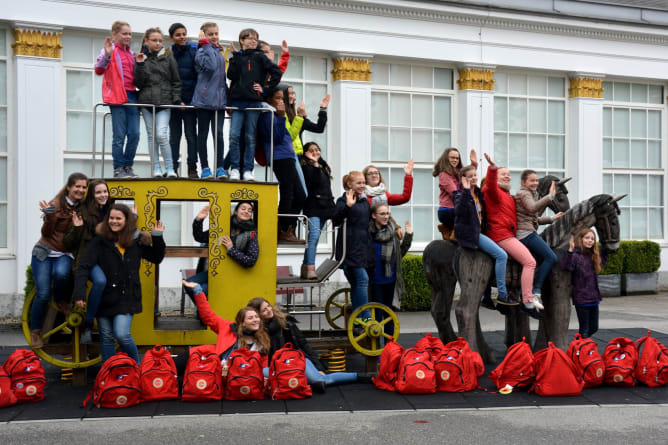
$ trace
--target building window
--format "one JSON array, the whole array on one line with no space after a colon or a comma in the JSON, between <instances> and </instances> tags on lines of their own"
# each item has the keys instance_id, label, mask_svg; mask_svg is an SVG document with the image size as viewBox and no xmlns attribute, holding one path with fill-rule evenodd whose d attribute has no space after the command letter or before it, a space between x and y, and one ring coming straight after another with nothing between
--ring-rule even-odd
<instances>
[{"instance_id":1,"label":"building window","mask_svg":"<svg viewBox=\"0 0 668 445\"><path fill-rule=\"evenodd\" d=\"M535 170L542 176L548 174L563 177L565 170L565 140L566 132L565 123L566 119L565 112L565 78L557 77L496 72L495 77L494 118L494 159L497 165L506 166L510 169L512 178L512 188L515 192L519 188L521 171L528 168Z\"/></svg>"},{"instance_id":2,"label":"building window","mask_svg":"<svg viewBox=\"0 0 668 445\"><path fill-rule=\"evenodd\" d=\"M9 161L8 156L8 100L7 96L8 88L8 66L7 29L0 29L0 251L8 248L8 220L9 192L8 194L9 182L8 176L9 170L8 165Z\"/></svg>"},{"instance_id":3,"label":"building window","mask_svg":"<svg viewBox=\"0 0 668 445\"><path fill-rule=\"evenodd\" d=\"M664 231L663 177L665 173L662 158L663 86L610 81L603 82L604 92L603 125L603 192L616 195L627 194L628 196L619 202L621 212L620 219L621 237L625 239L653 239L662 240Z\"/></svg>"},{"instance_id":4,"label":"building window","mask_svg":"<svg viewBox=\"0 0 668 445\"><path fill-rule=\"evenodd\" d=\"M392 215L399 224L403 225L406 220L412 221L415 231L415 242L427 242L437 238L438 180L432 177L433 164L446 147L451 146L452 134L453 80L453 70L439 67L385 63L372 63L371 124L371 158L384 177L388 191L394 193L402 193L404 176L403 165L411 158L415 160L413 193L410 201L405 205L392 207ZM433 193L423 193L429 189Z\"/></svg>"}]
</instances>

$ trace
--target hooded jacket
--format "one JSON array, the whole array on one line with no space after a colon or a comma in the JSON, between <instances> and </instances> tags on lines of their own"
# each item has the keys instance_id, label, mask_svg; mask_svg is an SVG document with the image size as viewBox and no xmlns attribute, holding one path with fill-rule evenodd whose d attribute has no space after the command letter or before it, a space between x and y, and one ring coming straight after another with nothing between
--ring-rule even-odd
<instances>
[{"instance_id":1,"label":"hooded jacket","mask_svg":"<svg viewBox=\"0 0 668 445\"><path fill-rule=\"evenodd\" d=\"M227 101L227 89L225 67L226 62L220 48L212 44L206 39L200 41L200 46L197 50L195 57L195 67L198 73L196 85L192 100L192 105L201 108L212 110L222 110L226 107Z\"/></svg>"},{"instance_id":2,"label":"hooded jacket","mask_svg":"<svg viewBox=\"0 0 668 445\"><path fill-rule=\"evenodd\" d=\"M186 105L190 105L192 100L197 80L197 71L195 67L195 58L197 51L197 45L192 42L187 42L183 47L173 43L171 48L173 56L177 63L180 80L182 85L181 98Z\"/></svg>"},{"instance_id":3,"label":"hooded jacket","mask_svg":"<svg viewBox=\"0 0 668 445\"><path fill-rule=\"evenodd\" d=\"M248 49L240 51L234 52L228 67L228 76L231 81L229 95L231 101L264 101L264 95L253 90L254 84L266 85L266 90L273 90L280 81L282 76L282 72L277 65L272 62L261 50L255 49ZM270 77L268 83L266 80L268 76Z\"/></svg>"},{"instance_id":4,"label":"hooded jacket","mask_svg":"<svg viewBox=\"0 0 668 445\"><path fill-rule=\"evenodd\" d=\"M143 62L136 62L134 70L135 84L139 90L138 97L138 103L158 105L172 105L181 103L181 82L176 61L173 57L170 49L163 48L157 52L152 52L146 51L147 59Z\"/></svg>"}]
</instances>

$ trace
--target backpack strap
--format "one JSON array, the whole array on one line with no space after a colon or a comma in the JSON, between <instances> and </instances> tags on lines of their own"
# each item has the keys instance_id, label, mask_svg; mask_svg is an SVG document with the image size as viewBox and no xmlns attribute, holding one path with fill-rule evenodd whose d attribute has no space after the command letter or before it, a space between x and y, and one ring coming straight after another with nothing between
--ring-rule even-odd
<instances>
[{"instance_id":1,"label":"backpack strap","mask_svg":"<svg viewBox=\"0 0 668 445\"><path fill-rule=\"evenodd\" d=\"M634 342L634 344L639 353L640 353L641 346L649 339L651 335L651 331L649 330L648 330L647 336L640 338Z\"/></svg>"},{"instance_id":2,"label":"backpack strap","mask_svg":"<svg viewBox=\"0 0 668 445\"><path fill-rule=\"evenodd\" d=\"M574 336L574 340L581 340L582 338L581 334L579 333L575 333Z\"/></svg>"},{"instance_id":3,"label":"backpack strap","mask_svg":"<svg viewBox=\"0 0 668 445\"><path fill-rule=\"evenodd\" d=\"M93 387L88 394L80 406L80 408L85 408L89 401L93 395L94 391L94 387Z\"/></svg>"},{"instance_id":4,"label":"backpack strap","mask_svg":"<svg viewBox=\"0 0 668 445\"><path fill-rule=\"evenodd\" d=\"M534 383L529 391L534 391L537 385L539 380L545 375L546 370L550 368L554 354L554 349L552 349L557 347L551 342L548 342L548 347L546 353L546 358L541 368L537 374Z\"/></svg>"}]
</instances>

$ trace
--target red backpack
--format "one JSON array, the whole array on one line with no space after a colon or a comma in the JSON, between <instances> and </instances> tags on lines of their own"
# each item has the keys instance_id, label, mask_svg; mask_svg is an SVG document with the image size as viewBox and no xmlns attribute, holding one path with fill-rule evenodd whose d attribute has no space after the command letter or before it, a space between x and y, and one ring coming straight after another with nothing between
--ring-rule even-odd
<instances>
[{"instance_id":1,"label":"red backpack","mask_svg":"<svg viewBox=\"0 0 668 445\"><path fill-rule=\"evenodd\" d=\"M507 350L506 355L502 362L490 373L489 377L492 381L503 394L507 394L516 389L531 386L535 377L535 359L530 347L525 341L525 336L522 341L514 344Z\"/></svg>"},{"instance_id":2,"label":"red backpack","mask_svg":"<svg viewBox=\"0 0 668 445\"><path fill-rule=\"evenodd\" d=\"M144 401L150 401L178 399L178 383L177 371L170 352L160 345L156 345L153 349L147 351L144 356L140 366L140 386L142 393L142 397Z\"/></svg>"},{"instance_id":3,"label":"red backpack","mask_svg":"<svg viewBox=\"0 0 668 445\"><path fill-rule=\"evenodd\" d=\"M8 357L3 366L5 372L9 377L11 381L11 388L18 402L30 402L42 400L45 396L44 391L46 384L45 372L41 362L37 355L32 350L22 349L17 349Z\"/></svg>"},{"instance_id":4,"label":"red backpack","mask_svg":"<svg viewBox=\"0 0 668 445\"><path fill-rule=\"evenodd\" d=\"M236 350L231 353L227 361L228 371L224 394L224 398L228 400L255 400L264 398L265 391L263 371L259 352L244 348Z\"/></svg>"},{"instance_id":5,"label":"red backpack","mask_svg":"<svg viewBox=\"0 0 668 445\"><path fill-rule=\"evenodd\" d=\"M598 351L597 344L591 338L583 339L579 333L575 333L574 339L568 347L567 354L575 365L579 376L583 379L585 388L595 387L600 385L604 382L605 365Z\"/></svg>"},{"instance_id":6,"label":"red backpack","mask_svg":"<svg viewBox=\"0 0 668 445\"><path fill-rule=\"evenodd\" d=\"M190 353L183 380L183 385L182 400L195 402L202 401L218 400L222 399L223 392L222 385L222 369L221 360L215 349L215 345L203 345L190 348Z\"/></svg>"},{"instance_id":7,"label":"red backpack","mask_svg":"<svg viewBox=\"0 0 668 445\"><path fill-rule=\"evenodd\" d=\"M124 408L135 405L141 402L142 398L140 386L139 368L135 360L131 358L124 352L119 352L105 361L97 375L93 388L82 403L81 407L85 407L92 395L94 405L98 407L111 408Z\"/></svg>"},{"instance_id":8,"label":"red backpack","mask_svg":"<svg viewBox=\"0 0 668 445\"><path fill-rule=\"evenodd\" d=\"M390 391L396 391L395 382L397 375L398 366L404 351L403 347L394 341L393 340L386 343L381 354L379 368L377 376L372 378L372 381L378 389Z\"/></svg>"},{"instance_id":9,"label":"red backpack","mask_svg":"<svg viewBox=\"0 0 668 445\"><path fill-rule=\"evenodd\" d=\"M637 362L638 355L637 350L633 341L627 338L621 337L615 337L607 345L604 352L603 357L605 365L605 370L604 383L617 386L635 386L635 381L633 375Z\"/></svg>"},{"instance_id":10,"label":"red backpack","mask_svg":"<svg viewBox=\"0 0 668 445\"><path fill-rule=\"evenodd\" d=\"M291 343L286 343L284 347L274 352L270 366L268 385L269 393L274 400L295 399L300 399L312 396L312 390L308 383L305 373L305 358L302 351L293 348Z\"/></svg>"},{"instance_id":11,"label":"red backpack","mask_svg":"<svg viewBox=\"0 0 668 445\"><path fill-rule=\"evenodd\" d=\"M435 337L430 333L428 333L423 337L415 344L414 348L418 350L424 350L429 352L431 357L432 361L435 361L441 354L445 348L443 343L439 337Z\"/></svg>"},{"instance_id":12,"label":"red backpack","mask_svg":"<svg viewBox=\"0 0 668 445\"><path fill-rule=\"evenodd\" d=\"M437 391L450 392L461 392L470 391L479 387L478 377L484 373L484 365L480 354L471 350L467 341L460 336L458 339L445 345L441 354L434 362L434 367L436 375L436 379Z\"/></svg>"},{"instance_id":13,"label":"red backpack","mask_svg":"<svg viewBox=\"0 0 668 445\"><path fill-rule=\"evenodd\" d=\"M4 368L0 367L0 408L4 407L11 406L17 403L17 399L13 392L11 388L11 380L9 376L5 373Z\"/></svg>"},{"instance_id":14,"label":"red backpack","mask_svg":"<svg viewBox=\"0 0 668 445\"><path fill-rule=\"evenodd\" d=\"M403 394L424 394L436 392L436 382L434 366L428 351L418 350L415 348L409 348L403 354L400 361L395 382L395 387L397 391Z\"/></svg>"},{"instance_id":15,"label":"red backpack","mask_svg":"<svg viewBox=\"0 0 668 445\"><path fill-rule=\"evenodd\" d=\"M650 335L649 330L647 336L643 337L636 341L635 345L639 353L639 358L634 373L635 378L650 387L656 387L668 384L668 348Z\"/></svg>"},{"instance_id":16,"label":"red backpack","mask_svg":"<svg viewBox=\"0 0 668 445\"><path fill-rule=\"evenodd\" d=\"M535 363L536 375L535 382L530 390L541 396L572 396L581 395L584 382L580 376L579 370L565 352L555 346L552 342L548 342L548 347L540 351L535 354Z\"/></svg>"}]
</instances>

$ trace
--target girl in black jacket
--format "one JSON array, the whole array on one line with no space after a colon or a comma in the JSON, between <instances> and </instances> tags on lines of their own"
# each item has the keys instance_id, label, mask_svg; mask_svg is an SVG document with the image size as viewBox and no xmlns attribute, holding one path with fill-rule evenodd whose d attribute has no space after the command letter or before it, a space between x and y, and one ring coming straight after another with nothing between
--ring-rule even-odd
<instances>
[{"instance_id":1,"label":"girl in black jacket","mask_svg":"<svg viewBox=\"0 0 668 445\"><path fill-rule=\"evenodd\" d=\"M122 350L139 363L139 357L136 345L130 333L130 329L133 315L142 312L142 300L139 270L142 258L159 265L165 255L165 245L162 235L165 227L161 221L157 221L150 235L144 231L136 238L136 219L127 206L120 204L113 204L103 221L96 228L97 236L91 240L84 256L75 274L75 284L74 297L75 303L86 299L86 284L91 269L98 265L108 280L97 312L101 341L101 354L104 362L115 353L114 339L118 342Z\"/></svg>"},{"instance_id":2,"label":"girl in black jacket","mask_svg":"<svg viewBox=\"0 0 668 445\"><path fill-rule=\"evenodd\" d=\"M271 347L268 358L270 363L273 355L277 350L283 348L286 343L291 343L294 348L300 350L304 353L306 361L305 373L309 384L317 391L323 392L326 385L358 382L358 374L350 372L338 372L326 374L326 369L320 361L317 354L311 348L298 326L295 318L282 312L279 307L271 305L269 301L263 298L255 298L249 301L248 306L254 309L258 312L269 335Z\"/></svg>"}]
</instances>

